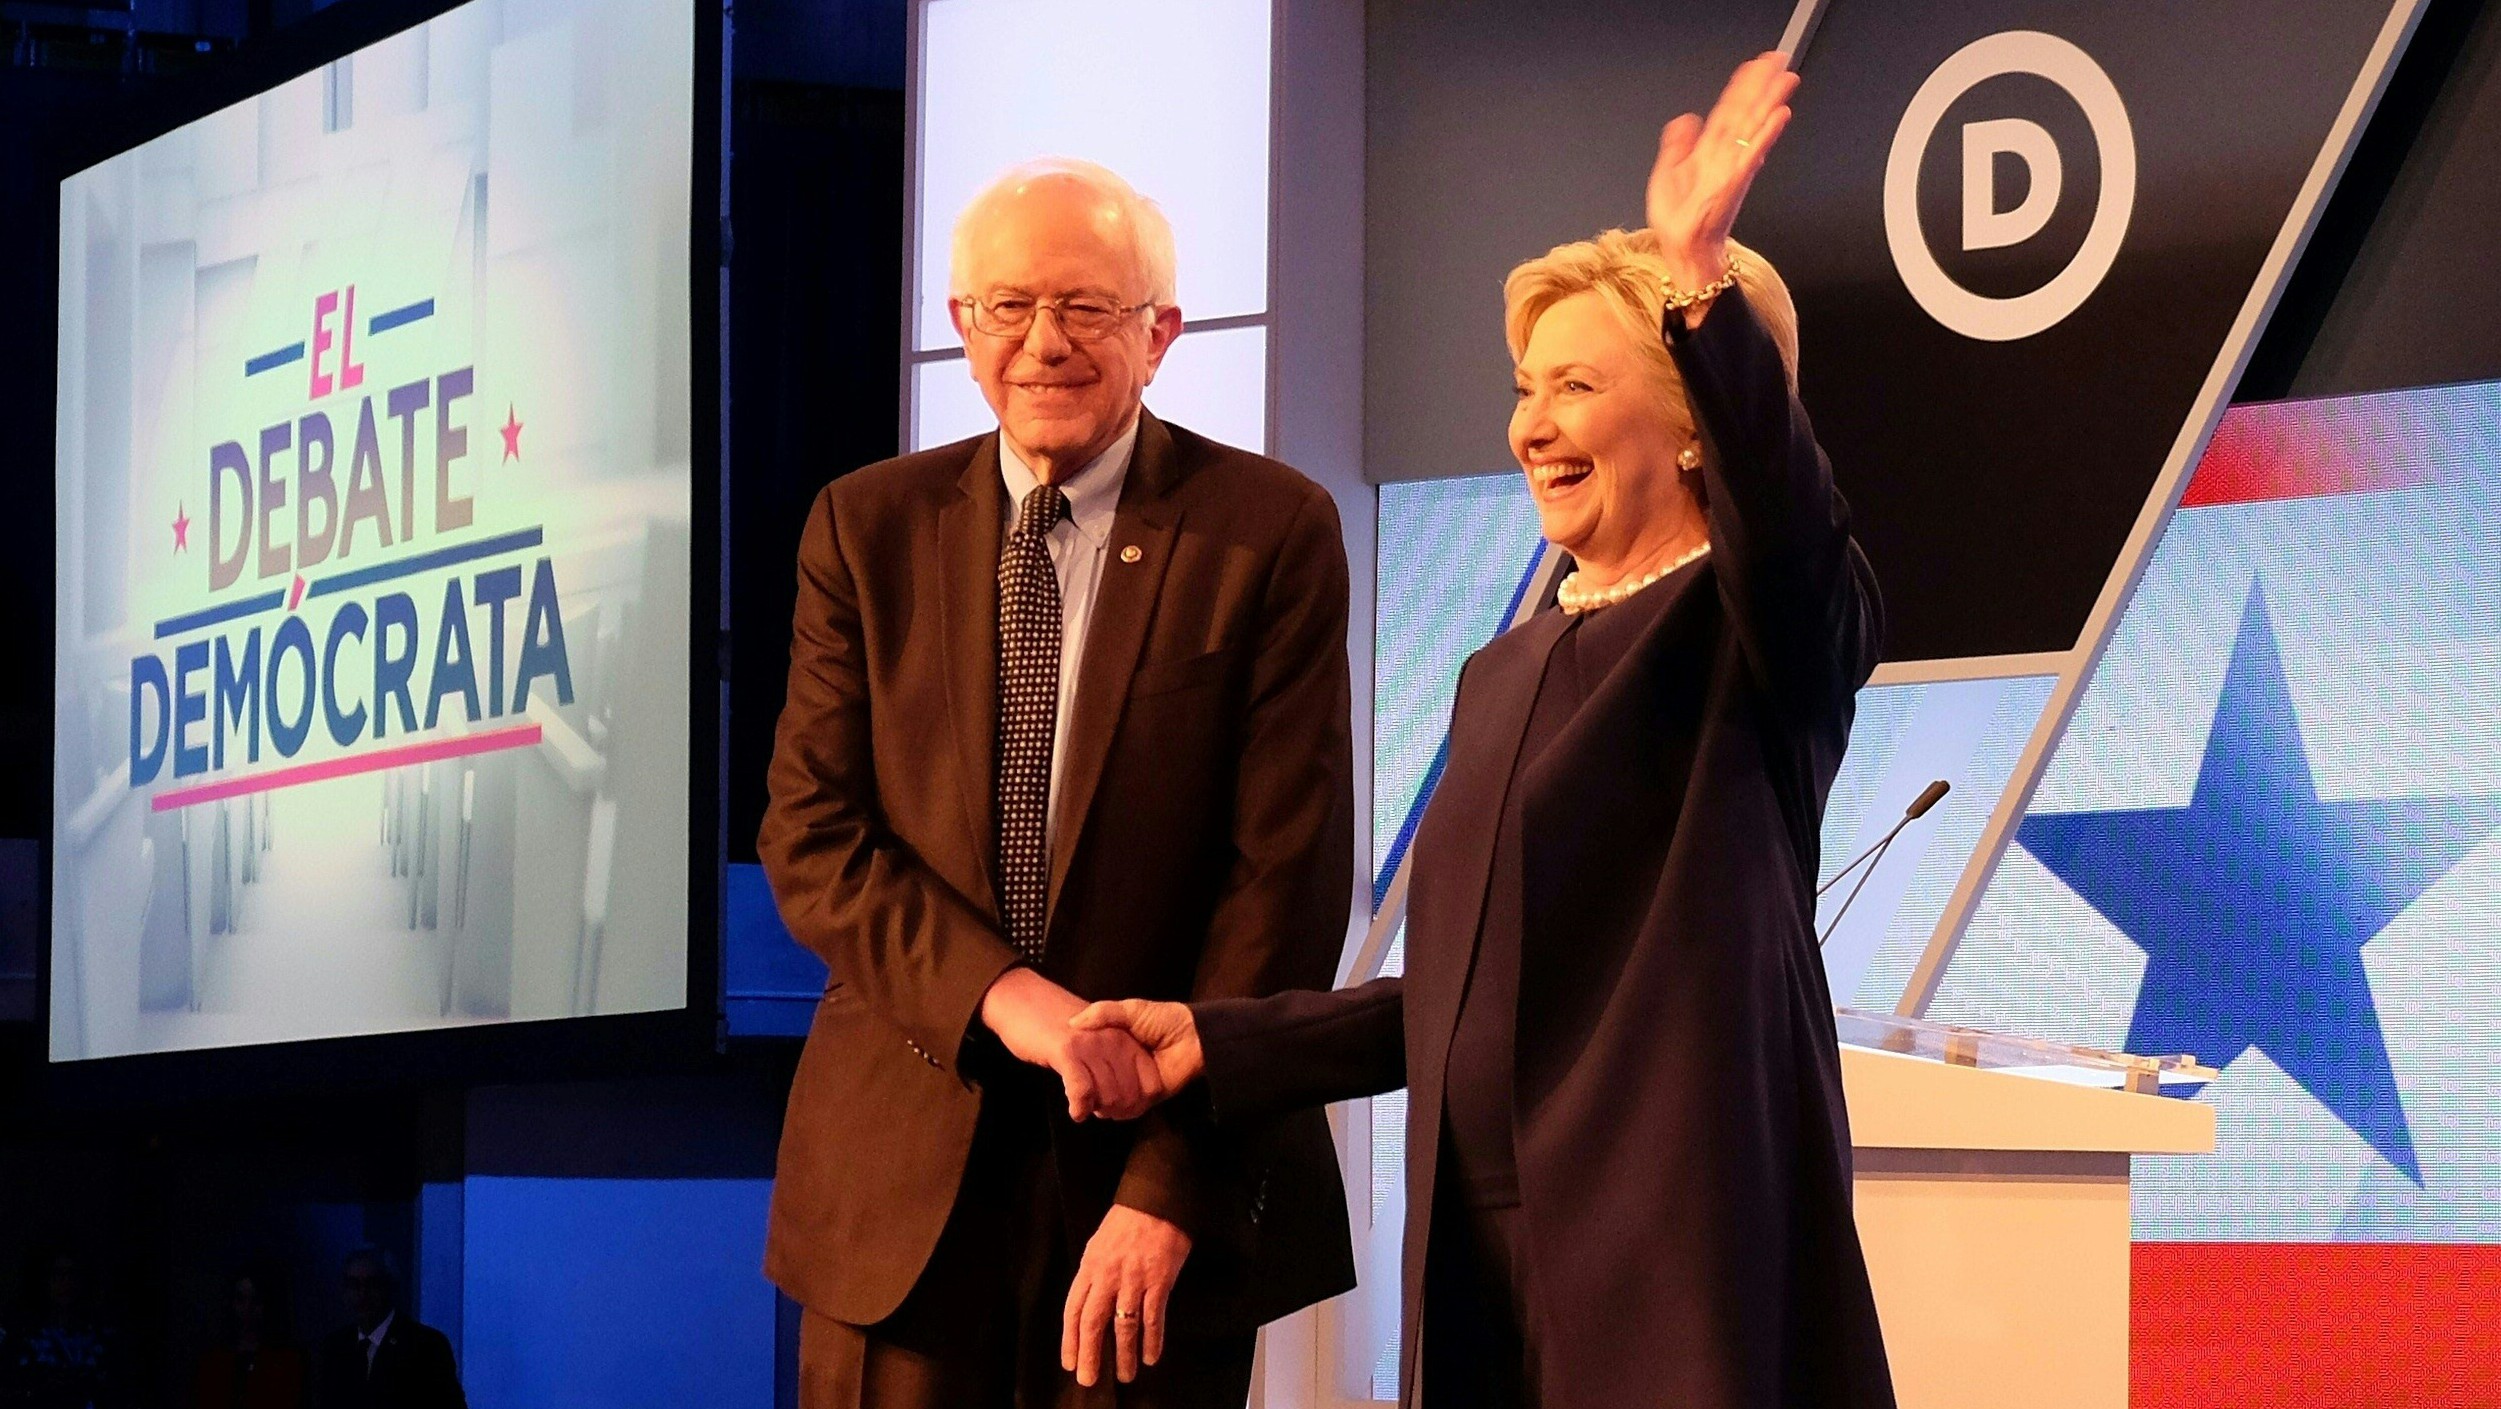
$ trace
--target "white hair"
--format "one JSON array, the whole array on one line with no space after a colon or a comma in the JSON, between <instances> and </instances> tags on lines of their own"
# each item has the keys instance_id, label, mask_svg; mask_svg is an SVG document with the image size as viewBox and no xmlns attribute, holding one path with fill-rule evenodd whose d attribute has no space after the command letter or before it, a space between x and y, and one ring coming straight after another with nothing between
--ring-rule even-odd
<instances>
[{"instance_id":1,"label":"white hair","mask_svg":"<svg viewBox=\"0 0 2501 1409\"><path fill-rule=\"evenodd\" d=\"M1071 179L1113 206L1134 237L1136 263L1146 285L1146 300L1160 307L1177 307L1177 258L1172 227L1160 207L1108 168L1092 162L1066 157L1046 157L1015 165L997 177L967 204L954 224L951 247L950 292L960 298L974 293L966 283L971 238L979 216L999 199L1039 178L1058 177Z\"/></svg>"}]
</instances>

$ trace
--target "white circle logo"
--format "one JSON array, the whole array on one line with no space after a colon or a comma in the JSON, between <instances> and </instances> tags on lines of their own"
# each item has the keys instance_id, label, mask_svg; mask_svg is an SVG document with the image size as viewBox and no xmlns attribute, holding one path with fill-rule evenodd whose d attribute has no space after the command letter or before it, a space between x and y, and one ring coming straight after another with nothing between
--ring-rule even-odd
<instances>
[{"instance_id":1,"label":"white circle logo","mask_svg":"<svg viewBox=\"0 0 2501 1409\"><path fill-rule=\"evenodd\" d=\"M2136 156L2131 127L2120 95L2098 63L2070 41L2038 31L2008 31L1975 41L1946 59L1916 91L1894 136L1884 177L1883 208L1888 246L1897 270L1913 298L1942 325L1972 339L2003 342L2029 337L2056 325L2080 307L2109 272L2127 230L2136 186ZM2101 189L2087 234L2070 263L2041 288L2005 299L1976 294L1955 282L1939 265L1921 226L1918 204L1918 172L1936 128L1950 104L1981 82L2010 73L2028 73L2055 83L2084 109L2099 155ZM1998 119L1968 124L1963 131L1963 250L2016 245L2038 233L2049 220L2062 181L2062 163L2047 130L2025 119ZM2031 184L2021 204L2009 212L1998 209L1994 182L1995 156L2013 154L2027 166Z\"/></svg>"}]
</instances>

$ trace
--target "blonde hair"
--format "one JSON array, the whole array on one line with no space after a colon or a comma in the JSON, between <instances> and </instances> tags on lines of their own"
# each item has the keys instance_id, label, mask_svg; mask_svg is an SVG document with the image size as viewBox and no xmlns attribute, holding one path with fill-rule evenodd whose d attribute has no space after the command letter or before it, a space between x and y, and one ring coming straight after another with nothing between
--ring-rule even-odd
<instances>
[{"instance_id":1,"label":"blonde hair","mask_svg":"<svg viewBox=\"0 0 2501 1409\"><path fill-rule=\"evenodd\" d=\"M1595 293L1623 329L1652 371L1670 419L1688 440L1696 432L1680 374L1660 331L1666 314L1667 267L1653 231L1610 229L1590 239L1564 244L1516 266L1504 280L1505 334L1515 364L1524 354L1535 325L1555 304L1583 292ZM1776 345L1794 389L1797 369L1797 316L1785 283L1764 257L1732 240L1729 244L1739 290Z\"/></svg>"},{"instance_id":2,"label":"blonde hair","mask_svg":"<svg viewBox=\"0 0 2501 1409\"><path fill-rule=\"evenodd\" d=\"M1064 157L1045 157L1013 166L994 179L964 207L953 228L950 255L950 292L959 298L975 292L966 286L971 241L980 217L999 199L1035 181L1054 178L1072 180L1116 209L1134 238L1137 268L1146 286L1146 300L1160 307L1177 307L1177 255L1172 227L1162 209L1110 169L1093 162Z\"/></svg>"}]
</instances>

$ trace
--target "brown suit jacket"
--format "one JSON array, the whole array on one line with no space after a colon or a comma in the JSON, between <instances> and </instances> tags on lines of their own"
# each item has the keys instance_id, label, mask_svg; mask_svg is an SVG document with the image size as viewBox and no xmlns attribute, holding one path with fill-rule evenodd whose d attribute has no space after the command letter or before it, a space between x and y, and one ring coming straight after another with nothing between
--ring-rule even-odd
<instances>
[{"instance_id":1,"label":"brown suit jacket","mask_svg":"<svg viewBox=\"0 0 2501 1409\"><path fill-rule=\"evenodd\" d=\"M881 463L836 480L818 495L801 541L788 699L779 723L759 852L785 923L831 970L790 1094L768 1234L767 1275L804 1305L841 1321L872 1324L897 1308L925 1266L953 1204L984 1098L980 998L1017 957L1004 938L993 889L996 572L1006 500L993 434ZM1044 973L1083 997L1210 998L1329 986L1353 896L1346 561L1330 496L1286 465L1212 442L1145 414L1115 518L1060 766ZM1344 1196L1324 1116L1302 1111L1247 1131L1218 1130L1186 1099L1130 1124L1050 1122L1071 1228L1088 1233L1115 1200L1177 1222L1195 1239L1170 1311L1175 1332L1243 1330L1353 1285Z\"/></svg>"}]
</instances>

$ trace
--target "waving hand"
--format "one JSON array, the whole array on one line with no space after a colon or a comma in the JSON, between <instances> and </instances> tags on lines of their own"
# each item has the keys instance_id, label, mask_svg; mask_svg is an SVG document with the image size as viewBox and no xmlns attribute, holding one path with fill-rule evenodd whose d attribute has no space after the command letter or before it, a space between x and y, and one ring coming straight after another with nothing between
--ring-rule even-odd
<instances>
[{"instance_id":1,"label":"waving hand","mask_svg":"<svg viewBox=\"0 0 2501 1409\"><path fill-rule=\"evenodd\" d=\"M1707 118L1685 113L1666 125L1646 191L1646 219L1659 238L1673 281L1684 290L1700 289L1726 272L1730 231L1755 176L1792 115L1788 101L1800 82L1780 52L1766 52L1737 68Z\"/></svg>"}]
</instances>

